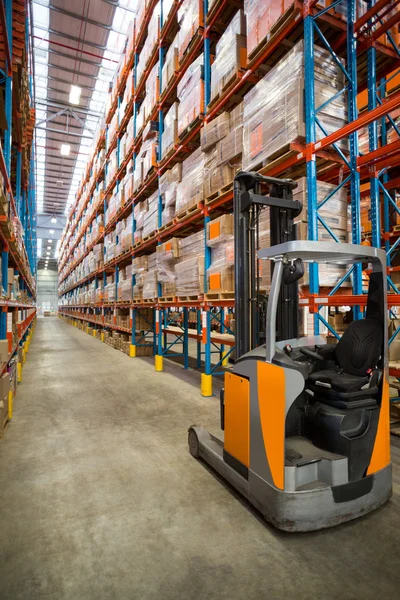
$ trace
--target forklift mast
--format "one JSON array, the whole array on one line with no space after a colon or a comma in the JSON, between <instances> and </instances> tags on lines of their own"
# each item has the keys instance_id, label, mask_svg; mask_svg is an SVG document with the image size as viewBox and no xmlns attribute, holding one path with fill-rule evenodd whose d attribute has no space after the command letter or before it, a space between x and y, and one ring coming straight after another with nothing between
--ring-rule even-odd
<instances>
[{"instance_id":1,"label":"forklift mast","mask_svg":"<svg viewBox=\"0 0 400 600\"><path fill-rule=\"evenodd\" d=\"M271 246L294 240L295 234L293 219L301 213L302 207L301 202L293 200L292 192L298 185L292 180L266 177L254 172L240 172L235 176L233 205L234 213L235 290L236 359L260 345L260 299L257 268L258 230L258 218L262 208L270 207L270 234ZM297 282L287 284L283 283L277 310L277 325L276 340L282 340L298 337L298 291Z\"/></svg>"}]
</instances>

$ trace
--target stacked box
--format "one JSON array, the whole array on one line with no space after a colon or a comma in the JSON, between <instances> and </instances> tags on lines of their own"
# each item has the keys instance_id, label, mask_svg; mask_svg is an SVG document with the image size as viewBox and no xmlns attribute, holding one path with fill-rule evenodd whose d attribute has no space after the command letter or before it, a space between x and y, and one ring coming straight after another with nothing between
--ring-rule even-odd
<instances>
[{"instance_id":1,"label":"stacked box","mask_svg":"<svg viewBox=\"0 0 400 600\"><path fill-rule=\"evenodd\" d=\"M97 287L95 291L95 303L99 304L103 302L104 300L104 282L101 278L100 280L99 278Z\"/></svg>"},{"instance_id":2,"label":"stacked box","mask_svg":"<svg viewBox=\"0 0 400 600\"><path fill-rule=\"evenodd\" d=\"M162 69L162 88L161 93L163 93L168 87L175 74L179 69L178 46L178 33L172 43L166 54L165 59L164 65Z\"/></svg>"},{"instance_id":3,"label":"stacked box","mask_svg":"<svg viewBox=\"0 0 400 600\"><path fill-rule=\"evenodd\" d=\"M133 214L131 213L127 218L122 220L123 226L120 232L119 236L119 240L120 252L123 252L130 249L133 245Z\"/></svg>"},{"instance_id":4,"label":"stacked box","mask_svg":"<svg viewBox=\"0 0 400 600\"><path fill-rule=\"evenodd\" d=\"M198 118L203 116L204 112L204 78L203 73L204 57L202 53L194 62L189 65L177 87L177 96L180 100L178 108L178 133L179 137L183 137L189 126Z\"/></svg>"},{"instance_id":5,"label":"stacked box","mask_svg":"<svg viewBox=\"0 0 400 600\"><path fill-rule=\"evenodd\" d=\"M142 237L144 238L154 232L158 227L158 207L159 199L158 190L147 199L148 208L144 215L143 228L142 233Z\"/></svg>"},{"instance_id":6,"label":"stacked box","mask_svg":"<svg viewBox=\"0 0 400 600\"><path fill-rule=\"evenodd\" d=\"M243 10L239 10L228 25L220 39L216 45L216 56L214 61L211 66L211 101L218 97L222 92L235 77L238 72L246 68L247 60L246 24Z\"/></svg>"},{"instance_id":7,"label":"stacked box","mask_svg":"<svg viewBox=\"0 0 400 600\"><path fill-rule=\"evenodd\" d=\"M179 61L181 62L193 38L198 32L200 27L204 27L204 5L203 0L183 0L178 10L178 20L180 27L178 35Z\"/></svg>"},{"instance_id":8,"label":"stacked box","mask_svg":"<svg viewBox=\"0 0 400 600\"><path fill-rule=\"evenodd\" d=\"M142 158L139 154L136 158L135 166L133 174L133 191L134 193L138 191L142 185L143 181L143 169Z\"/></svg>"},{"instance_id":9,"label":"stacked box","mask_svg":"<svg viewBox=\"0 0 400 600\"><path fill-rule=\"evenodd\" d=\"M160 3L158 2L154 8L148 26L147 36L144 44L139 56L137 67L137 82L139 83L146 67L158 43L158 38L160 22Z\"/></svg>"},{"instance_id":10,"label":"stacked box","mask_svg":"<svg viewBox=\"0 0 400 600\"><path fill-rule=\"evenodd\" d=\"M105 236L104 241L104 262L108 262L114 258L115 258L116 254L116 236L115 231L111 232Z\"/></svg>"},{"instance_id":11,"label":"stacked box","mask_svg":"<svg viewBox=\"0 0 400 600\"><path fill-rule=\"evenodd\" d=\"M165 115L164 120L164 131L162 137L162 158L165 158L175 146L178 142L178 104L179 103L175 102L168 111Z\"/></svg>"},{"instance_id":12,"label":"stacked box","mask_svg":"<svg viewBox=\"0 0 400 600\"><path fill-rule=\"evenodd\" d=\"M152 299L158 296L157 268L157 261L156 252L148 256L148 271L144 272L143 279L143 290L142 295L144 299Z\"/></svg>"},{"instance_id":13,"label":"stacked box","mask_svg":"<svg viewBox=\"0 0 400 600\"><path fill-rule=\"evenodd\" d=\"M177 186L181 181L182 163L178 163L171 169L169 169L162 174L159 179L159 190L162 200L162 226L172 221L175 216L176 208L176 198Z\"/></svg>"},{"instance_id":14,"label":"stacked box","mask_svg":"<svg viewBox=\"0 0 400 600\"><path fill-rule=\"evenodd\" d=\"M332 229L335 234L339 236L343 235L337 231L343 231L347 234L347 212L348 204L347 191L345 187L341 187L318 211L318 214L328 227ZM307 181L306 176L297 180L297 188L293 190L293 199L302 202L303 208L299 216L294 219L295 223L303 222L308 224L308 204ZM337 186L321 181L317 181L317 204L321 203L330 194L334 191ZM347 241L347 235L346 238L342 241Z\"/></svg>"},{"instance_id":15,"label":"stacked box","mask_svg":"<svg viewBox=\"0 0 400 600\"><path fill-rule=\"evenodd\" d=\"M202 149L205 150L204 161L204 195L207 198L218 191L225 186L231 184L237 171L241 170L242 160L242 103L230 113L223 113L215 119L204 126L205 131L202 135Z\"/></svg>"},{"instance_id":16,"label":"stacked box","mask_svg":"<svg viewBox=\"0 0 400 600\"><path fill-rule=\"evenodd\" d=\"M176 280L175 267L177 260L180 256L180 247L178 238L173 238L165 242L158 245L156 251L157 280L161 285L161 297L170 296L175 296L176 292Z\"/></svg>"},{"instance_id":17,"label":"stacked box","mask_svg":"<svg viewBox=\"0 0 400 600\"><path fill-rule=\"evenodd\" d=\"M294 0L244 0L244 12L246 17L247 25L248 53L251 55L255 50L266 38L268 34L281 16L292 4Z\"/></svg>"},{"instance_id":18,"label":"stacked box","mask_svg":"<svg viewBox=\"0 0 400 600\"><path fill-rule=\"evenodd\" d=\"M134 240L134 244L142 240L143 234L144 221L148 208L148 200L146 199L135 205L134 210L135 227Z\"/></svg>"},{"instance_id":19,"label":"stacked box","mask_svg":"<svg viewBox=\"0 0 400 600\"><path fill-rule=\"evenodd\" d=\"M134 275L133 298L136 299L141 299L143 292L143 281L144 275L148 270L148 256L141 256L139 257L135 257L132 261L132 275Z\"/></svg>"},{"instance_id":20,"label":"stacked box","mask_svg":"<svg viewBox=\"0 0 400 600\"><path fill-rule=\"evenodd\" d=\"M211 254L211 262L210 266L207 270L207 289L209 293L234 292L234 222L233 215L223 215L207 224L206 235L206 242L208 247L212 249Z\"/></svg>"},{"instance_id":21,"label":"stacked box","mask_svg":"<svg viewBox=\"0 0 400 600\"><path fill-rule=\"evenodd\" d=\"M176 292L177 296L194 296L198 295L204 291L204 233L201 231L179 240L179 250L181 258L178 259L175 266L176 280Z\"/></svg>"},{"instance_id":22,"label":"stacked box","mask_svg":"<svg viewBox=\"0 0 400 600\"><path fill-rule=\"evenodd\" d=\"M118 287L118 301L132 301L132 265L127 265L127 266L119 270Z\"/></svg>"},{"instance_id":23,"label":"stacked box","mask_svg":"<svg viewBox=\"0 0 400 600\"><path fill-rule=\"evenodd\" d=\"M204 199L204 156L200 147L182 162L182 173L181 182L177 184L176 193L176 213L184 211L196 205Z\"/></svg>"},{"instance_id":24,"label":"stacked box","mask_svg":"<svg viewBox=\"0 0 400 600\"><path fill-rule=\"evenodd\" d=\"M143 142L140 152L140 154L142 165L142 178L144 182L146 178L152 170L154 168L157 166L157 141L151 138Z\"/></svg>"},{"instance_id":25,"label":"stacked box","mask_svg":"<svg viewBox=\"0 0 400 600\"><path fill-rule=\"evenodd\" d=\"M304 88L304 43L302 39L288 53L244 98L243 165L244 170L253 170L265 161L286 151L289 143L305 139ZM345 85L344 74L325 49L315 46L315 105L321 106L341 90ZM328 135L346 125L347 113L345 94L341 94L329 103L319 113L319 120ZM338 144L344 151L347 147L347 140L341 140ZM317 140L325 136L317 127Z\"/></svg>"}]
</instances>

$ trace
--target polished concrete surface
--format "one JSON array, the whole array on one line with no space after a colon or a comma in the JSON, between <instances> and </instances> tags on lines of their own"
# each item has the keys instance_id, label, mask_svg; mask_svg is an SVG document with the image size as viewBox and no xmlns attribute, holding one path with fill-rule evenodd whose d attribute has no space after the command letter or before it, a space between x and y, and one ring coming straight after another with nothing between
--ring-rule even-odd
<instances>
[{"instance_id":1,"label":"polished concrete surface","mask_svg":"<svg viewBox=\"0 0 400 600\"><path fill-rule=\"evenodd\" d=\"M400 442L393 440L394 492L391 502L371 515L337 528L309 534L283 534L263 522L257 513L205 467L190 456L187 449L187 427L196 422L218 433L218 399L200 397L197 372L184 373L179 366L167 363L165 373L155 373L152 359L132 359L55 318L39 319L15 402L14 418L0 443L0 600L66 599L71 600L181 600L198 599L256 600L289 598L354 600L399 597L400 481Z\"/></svg>"}]
</instances>

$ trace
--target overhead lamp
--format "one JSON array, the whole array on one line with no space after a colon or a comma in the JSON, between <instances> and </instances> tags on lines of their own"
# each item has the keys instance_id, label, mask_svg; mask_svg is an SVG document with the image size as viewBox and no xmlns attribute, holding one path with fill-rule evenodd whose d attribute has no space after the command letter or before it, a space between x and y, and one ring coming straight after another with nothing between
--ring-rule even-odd
<instances>
[{"instance_id":1,"label":"overhead lamp","mask_svg":"<svg viewBox=\"0 0 400 600\"><path fill-rule=\"evenodd\" d=\"M50 235L53 235L54 234L54 230L52 229L49 230Z\"/></svg>"},{"instance_id":2,"label":"overhead lamp","mask_svg":"<svg viewBox=\"0 0 400 600\"><path fill-rule=\"evenodd\" d=\"M69 97L69 101L71 104L78 105L80 101L81 89L79 86L71 85L70 95Z\"/></svg>"},{"instance_id":3,"label":"overhead lamp","mask_svg":"<svg viewBox=\"0 0 400 600\"><path fill-rule=\"evenodd\" d=\"M53 217L51 219L51 223L53 223L53 224L57 223L57 218Z\"/></svg>"},{"instance_id":4,"label":"overhead lamp","mask_svg":"<svg viewBox=\"0 0 400 600\"><path fill-rule=\"evenodd\" d=\"M62 156L69 156L70 152L70 145L68 144L63 144L61 145L61 149L60 151Z\"/></svg>"},{"instance_id":5,"label":"overhead lamp","mask_svg":"<svg viewBox=\"0 0 400 600\"><path fill-rule=\"evenodd\" d=\"M53 240L52 239L48 239L48 243L51 244Z\"/></svg>"}]
</instances>

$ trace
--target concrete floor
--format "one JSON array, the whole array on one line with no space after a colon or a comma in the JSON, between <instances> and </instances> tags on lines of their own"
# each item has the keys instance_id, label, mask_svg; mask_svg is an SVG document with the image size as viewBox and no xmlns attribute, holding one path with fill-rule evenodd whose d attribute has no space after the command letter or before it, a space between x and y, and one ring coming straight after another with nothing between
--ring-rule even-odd
<instances>
[{"instance_id":1,"label":"concrete floor","mask_svg":"<svg viewBox=\"0 0 400 600\"><path fill-rule=\"evenodd\" d=\"M394 496L386 506L366 517L331 530L308 534L281 534L263 522L255 511L187 452L187 427L198 422L218 433L218 400L200 397L197 373L185 373L176 365L166 364L166 373L156 374L151 359L131 359L59 320L39 318L16 400L14 418L0 444L0 600L66 599L71 600L161 600L218 599L241 600L294 598L298 600L314 598L350 600L399 597L400 475L400 442L393 439Z\"/></svg>"}]
</instances>

